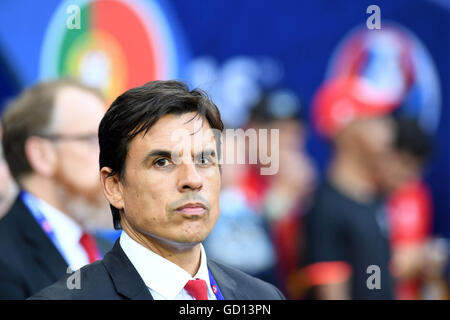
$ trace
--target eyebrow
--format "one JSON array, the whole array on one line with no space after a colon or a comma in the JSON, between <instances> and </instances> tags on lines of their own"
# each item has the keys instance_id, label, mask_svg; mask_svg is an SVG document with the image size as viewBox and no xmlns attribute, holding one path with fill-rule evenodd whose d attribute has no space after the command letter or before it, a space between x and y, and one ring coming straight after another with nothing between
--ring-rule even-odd
<instances>
[{"instance_id":1,"label":"eyebrow","mask_svg":"<svg viewBox=\"0 0 450 320\"><path fill-rule=\"evenodd\" d=\"M152 158L158 157L162 157L170 159L172 158L172 152L168 150L159 149L155 149L155 150L150 151L144 158L142 162L145 166ZM216 156L216 153L214 149L205 149L195 155L194 154L194 159L205 154L214 157Z\"/></svg>"},{"instance_id":2,"label":"eyebrow","mask_svg":"<svg viewBox=\"0 0 450 320\"><path fill-rule=\"evenodd\" d=\"M195 155L194 158L199 157L199 156L204 154L209 155L213 157L215 157L216 153L214 149L207 149L203 150Z\"/></svg>"},{"instance_id":3,"label":"eyebrow","mask_svg":"<svg viewBox=\"0 0 450 320\"><path fill-rule=\"evenodd\" d=\"M152 158L157 157L163 157L171 159L171 152L167 150L160 149L157 149L150 151L144 158L142 162L145 166Z\"/></svg>"}]
</instances>

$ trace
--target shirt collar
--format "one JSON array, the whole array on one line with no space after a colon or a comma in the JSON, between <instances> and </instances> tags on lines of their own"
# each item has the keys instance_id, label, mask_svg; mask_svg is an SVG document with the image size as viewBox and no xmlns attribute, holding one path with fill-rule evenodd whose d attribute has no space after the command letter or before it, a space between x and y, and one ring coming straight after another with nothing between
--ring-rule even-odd
<instances>
[{"instance_id":1,"label":"shirt collar","mask_svg":"<svg viewBox=\"0 0 450 320\"><path fill-rule=\"evenodd\" d=\"M23 191L23 200L29 209L32 211L38 210L43 215L50 225L59 243L64 247L70 247L78 244L83 232L81 227L70 217L49 204L43 200L35 196L28 192Z\"/></svg>"},{"instance_id":2,"label":"shirt collar","mask_svg":"<svg viewBox=\"0 0 450 320\"><path fill-rule=\"evenodd\" d=\"M206 281L208 292L211 294L212 290L210 285L206 254L202 244L200 244L201 252L201 258L199 270L194 277L182 268L141 245L131 238L127 233L123 231L120 238L120 244L123 250L134 266L148 288L152 289L167 299L174 299L181 291L189 280L196 279L201 279Z\"/></svg>"}]
</instances>

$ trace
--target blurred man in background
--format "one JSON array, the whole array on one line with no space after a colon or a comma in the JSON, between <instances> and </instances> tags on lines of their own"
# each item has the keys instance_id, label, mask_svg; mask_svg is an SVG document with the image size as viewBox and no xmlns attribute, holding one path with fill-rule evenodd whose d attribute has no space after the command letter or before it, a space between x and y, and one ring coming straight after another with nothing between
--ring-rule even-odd
<instances>
[{"instance_id":1,"label":"blurred man in background","mask_svg":"<svg viewBox=\"0 0 450 320\"><path fill-rule=\"evenodd\" d=\"M0 182L1 180L0 187L0 218L4 216L4 215L9 209L17 193L17 186L14 182L9 171L9 169L5 159L2 146L0 144ZM2 136L2 127L0 122L0 141Z\"/></svg>"},{"instance_id":2,"label":"blurred man in background","mask_svg":"<svg viewBox=\"0 0 450 320\"><path fill-rule=\"evenodd\" d=\"M443 274L443 268L447 256L446 252L441 253L437 242L431 238L431 223L433 218L432 197L427 185L423 180L424 171L432 151L432 141L430 136L422 129L417 121L404 115L394 116L395 132L395 139L392 152L385 163L389 163L385 169L393 192L388 200L388 213L390 229L390 241L392 249L392 270L396 280L396 299L441 299L447 296Z\"/></svg>"},{"instance_id":3,"label":"blurred man in background","mask_svg":"<svg viewBox=\"0 0 450 320\"><path fill-rule=\"evenodd\" d=\"M299 224L300 207L313 188L315 175L315 170L309 157L304 150L304 143L306 135L306 127L300 116L302 106L297 96L288 89L277 89L264 94L251 111L249 122L246 127L248 131L255 130L256 143L252 146L246 145L247 162L243 164L223 164L223 190L221 196L221 215L215 228L205 243L205 247L212 256L250 273L255 276L277 285L284 293L288 294L286 286L290 273L295 270L298 250ZM266 148L270 155L279 157L278 171L272 175L261 175L261 168L273 164L263 164L260 158L259 148ZM279 141L270 140L272 130L279 130ZM259 130L267 130L267 141L260 140ZM251 156L255 156L258 160L253 164L248 161ZM225 150L231 145L224 139ZM277 143L276 148L271 143Z\"/></svg>"},{"instance_id":4,"label":"blurred man in background","mask_svg":"<svg viewBox=\"0 0 450 320\"><path fill-rule=\"evenodd\" d=\"M425 259L425 246L430 237L432 216L431 195L426 185L422 180L423 170L431 152L431 141L415 120L401 116L394 117L395 135L392 151L387 160L386 170L390 173L387 175L392 193L388 200L388 214L390 229L390 241L392 249L392 269L396 279L396 297L400 299L419 299L420 275Z\"/></svg>"},{"instance_id":5,"label":"blurred man in background","mask_svg":"<svg viewBox=\"0 0 450 320\"><path fill-rule=\"evenodd\" d=\"M249 170L247 178L244 182L245 189L249 195L253 193L259 195L258 210L264 219L274 247L276 257L275 272L275 278L278 286L285 294L289 296L288 290L290 277L296 268L298 259L300 236L300 219L304 205L314 189L316 172L311 159L305 149L305 142L307 134L307 127L302 117L303 107L299 98L292 91L285 89L278 89L266 94L253 109L251 115L251 126L260 129L279 130L279 170L275 175L260 176L257 171ZM257 191L260 185L266 185L265 189L258 193ZM265 179L265 183L254 182Z\"/></svg>"},{"instance_id":6,"label":"blurred man in background","mask_svg":"<svg viewBox=\"0 0 450 320\"><path fill-rule=\"evenodd\" d=\"M315 98L313 106L319 130L328 135L334 146L332 161L324 182L316 191L313 202L304 219L305 237L304 266L298 280L308 287L312 299L393 299L392 277L389 271L390 251L389 247L387 219L382 196L387 191L384 179L383 165L394 139L394 129L392 121L388 115L393 107L362 100L357 89L361 84L358 79L339 79L327 83L320 88ZM375 267L374 277L369 279L373 272Z\"/></svg>"},{"instance_id":7,"label":"blurred man in background","mask_svg":"<svg viewBox=\"0 0 450 320\"><path fill-rule=\"evenodd\" d=\"M244 129L237 129L249 134L248 142L238 135L234 136L223 135L223 144L222 187L220 198L221 214L214 229L205 241L205 248L210 256L248 273L256 277L275 284L275 266L276 260L274 248L261 210L261 204L267 185L267 176L261 176L257 161L249 165L249 157L257 158L258 151L254 149L258 144L258 130L250 123ZM238 163L236 153L244 153L244 163Z\"/></svg>"},{"instance_id":8,"label":"blurred man in background","mask_svg":"<svg viewBox=\"0 0 450 320\"><path fill-rule=\"evenodd\" d=\"M102 257L99 247L89 231L109 223L108 207L102 192L98 171L98 161L99 153L97 133L98 127L105 110L105 104L101 95L95 90L76 81L67 79L40 83L25 91L7 107L2 119L3 125L3 150L12 175L22 190L10 210L0 222L0 299L24 299L56 281L68 271L77 269Z\"/></svg>"}]
</instances>

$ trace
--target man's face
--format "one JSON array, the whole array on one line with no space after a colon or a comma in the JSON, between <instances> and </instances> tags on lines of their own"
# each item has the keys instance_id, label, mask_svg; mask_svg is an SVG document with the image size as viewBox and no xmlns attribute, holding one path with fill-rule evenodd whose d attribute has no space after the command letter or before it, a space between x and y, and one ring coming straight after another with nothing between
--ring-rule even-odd
<instances>
[{"instance_id":1,"label":"man's face","mask_svg":"<svg viewBox=\"0 0 450 320\"><path fill-rule=\"evenodd\" d=\"M361 142L359 145L360 151L363 155L362 159L368 165L377 184L381 190L380 191L385 192L389 189L387 185L393 163L389 159L392 152L392 147L394 139L394 127L393 120L389 117L375 117L377 118L364 119L361 123L361 129L359 133Z\"/></svg>"},{"instance_id":2,"label":"man's face","mask_svg":"<svg viewBox=\"0 0 450 320\"><path fill-rule=\"evenodd\" d=\"M124 212L122 218L133 230L166 244L195 243L203 241L212 230L219 216L219 197L221 182L215 139L206 120L192 112L179 115L166 115L156 122L146 134L140 133L130 142L125 167L125 174L119 183L121 191L121 202ZM172 159L171 154L179 155L179 159Z\"/></svg>"},{"instance_id":3,"label":"man's face","mask_svg":"<svg viewBox=\"0 0 450 320\"><path fill-rule=\"evenodd\" d=\"M393 122L391 118L387 117L375 117L361 120L360 127L360 134L362 142L361 146L367 154L367 158L370 159L386 156L390 152L394 137L394 131Z\"/></svg>"},{"instance_id":4,"label":"man's face","mask_svg":"<svg viewBox=\"0 0 450 320\"><path fill-rule=\"evenodd\" d=\"M8 165L4 157L1 142L0 145L0 181L3 183L0 183L0 218L5 214L11 203L16 193L17 187L10 173ZM0 142L2 138L2 128L0 124Z\"/></svg>"},{"instance_id":5,"label":"man's face","mask_svg":"<svg viewBox=\"0 0 450 320\"><path fill-rule=\"evenodd\" d=\"M383 169L385 174L383 175L384 179L384 187L387 192L391 192L402 186L404 184L412 180L420 178L422 168L422 164L420 160L416 158L407 152L399 150L393 149L390 155L386 159L384 163L385 165Z\"/></svg>"},{"instance_id":6,"label":"man's face","mask_svg":"<svg viewBox=\"0 0 450 320\"><path fill-rule=\"evenodd\" d=\"M78 88L67 87L60 90L56 96L52 132L66 137L85 136L85 139L80 139L58 140L55 146L57 157L57 163L54 178L65 190L73 198L78 197L98 206L100 202L106 202L103 195L98 170L98 164L99 152L97 134L98 127L105 111L105 106L103 101L92 93Z\"/></svg>"}]
</instances>

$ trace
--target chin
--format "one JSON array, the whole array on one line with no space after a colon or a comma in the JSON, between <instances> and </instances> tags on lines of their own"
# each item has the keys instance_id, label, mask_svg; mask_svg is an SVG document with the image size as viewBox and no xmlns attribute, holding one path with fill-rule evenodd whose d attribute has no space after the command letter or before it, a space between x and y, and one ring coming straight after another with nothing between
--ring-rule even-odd
<instances>
[{"instance_id":1,"label":"chin","mask_svg":"<svg viewBox=\"0 0 450 320\"><path fill-rule=\"evenodd\" d=\"M201 232L200 232L193 234L186 234L183 236L179 236L175 241L186 244L191 244L195 245L204 241L209 233L208 233L205 231Z\"/></svg>"},{"instance_id":2,"label":"chin","mask_svg":"<svg viewBox=\"0 0 450 320\"><path fill-rule=\"evenodd\" d=\"M178 231L174 230L174 232L170 234L165 234L148 231L143 231L146 229L140 229L139 233L144 235L153 241L156 241L160 245L174 249L177 248L181 250L189 249L204 241L207 235L205 232L201 232L187 234L178 229Z\"/></svg>"},{"instance_id":3,"label":"chin","mask_svg":"<svg viewBox=\"0 0 450 320\"><path fill-rule=\"evenodd\" d=\"M206 236L202 235L191 235L181 238L177 239L182 243L187 243L196 244L202 242L206 239Z\"/></svg>"}]
</instances>

